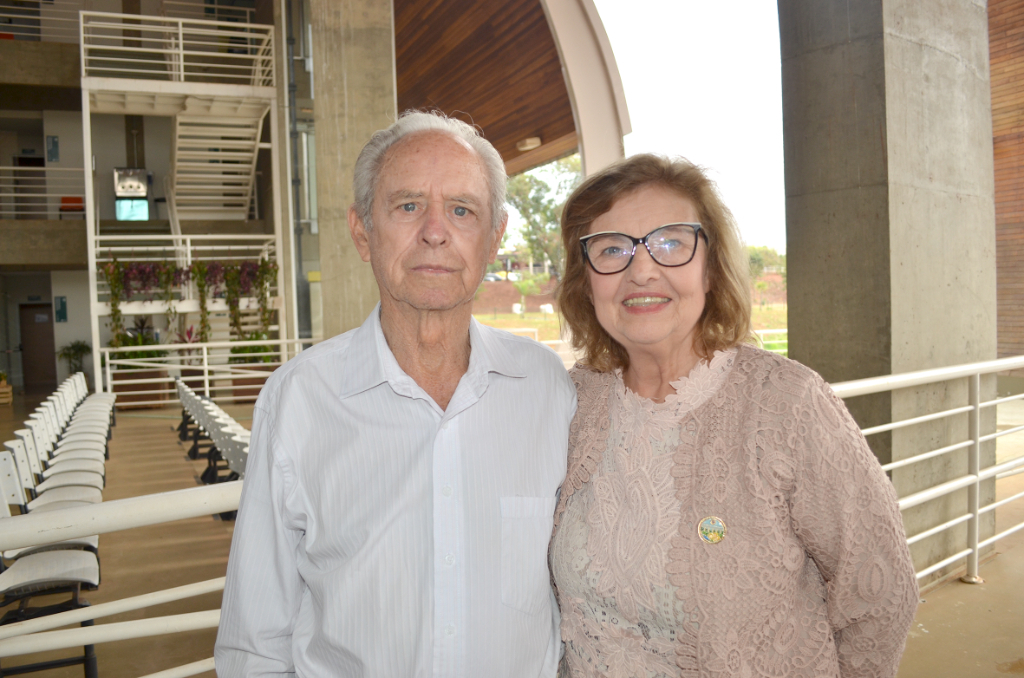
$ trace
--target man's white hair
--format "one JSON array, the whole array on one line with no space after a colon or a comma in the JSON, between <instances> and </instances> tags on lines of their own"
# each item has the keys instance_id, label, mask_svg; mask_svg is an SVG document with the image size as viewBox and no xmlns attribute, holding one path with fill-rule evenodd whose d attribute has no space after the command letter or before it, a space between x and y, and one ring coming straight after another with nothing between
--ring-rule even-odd
<instances>
[{"instance_id":1,"label":"man's white hair","mask_svg":"<svg viewBox=\"0 0 1024 678\"><path fill-rule=\"evenodd\" d=\"M476 152L485 167L489 192L492 227L496 230L505 219L507 213L505 205L507 177L503 160L498 152L481 134L479 129L457 119L449 117L439 111L427 112L411 110L402 113L393 125L374 134L361 151L356 162L353 181L356 213L368 231L372 228L372 213L376 190L389 149L402 138L412 133L426 131L437 131L449 134L468 143Z\"/></svg>"}]
</instances>

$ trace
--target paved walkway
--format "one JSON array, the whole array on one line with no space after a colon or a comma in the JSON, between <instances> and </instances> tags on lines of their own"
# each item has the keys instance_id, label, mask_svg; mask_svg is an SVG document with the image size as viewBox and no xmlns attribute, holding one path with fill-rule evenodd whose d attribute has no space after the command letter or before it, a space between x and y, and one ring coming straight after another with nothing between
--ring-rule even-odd
<instances>
[{"instance_id":1,"label":"paved walkway","mask_svg":"<svg viewBox=\"0 0 1024 678\"><path fill-rule=\"evenodd\" d=\"M987 556L979 568L984 584L971 585L955 580L923 594L897 678L1005 678L1016 675L1024 677L1024 529L995 543L995 555ZM1024 521L1024 497L996 510L997 533ZM1024 431L999 439L997 446L997 463L1024 455ZM1001 430L1024 424L1024 400L999 406L997 427ZM1024 491L1024 473L997 481L997 501Z\"/></svg>"}]
</instances>

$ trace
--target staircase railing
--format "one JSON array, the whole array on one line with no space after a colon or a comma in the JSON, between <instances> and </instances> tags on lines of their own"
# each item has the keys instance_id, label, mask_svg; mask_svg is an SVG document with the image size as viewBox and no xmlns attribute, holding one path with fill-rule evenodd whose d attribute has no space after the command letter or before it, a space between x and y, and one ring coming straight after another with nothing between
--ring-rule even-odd
<instances>
[{"instance_id":1,"label":"staircase railing","mask_svg":"<svg viewBox=\"0 0 1024 678\"><path fill-rule=\"evenodd\" d=\"M82 11L80 25L82 77L130 78L181 82L231 84L270 87L274 86L273 52L273 27L268 25L222 21L198 20Z\"/></svg>"}]
</instances>

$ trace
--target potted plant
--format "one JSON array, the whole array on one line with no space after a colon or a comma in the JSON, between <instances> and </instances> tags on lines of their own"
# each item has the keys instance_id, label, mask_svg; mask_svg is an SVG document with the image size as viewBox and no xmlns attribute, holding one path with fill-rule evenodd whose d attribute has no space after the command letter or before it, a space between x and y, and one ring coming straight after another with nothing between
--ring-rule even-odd
<instances>
[{"instance_id":1,"label":"potted plant","mask_svg":"<svg viewBox=\"0 0 1024 678\"><path fill-rule=\"evenodd\" d=\"M0 371L0 405L12 403L13 395L13 388L7 384L7 373L4 371Z\"/></svg>"},{"instance_id":2,"label":"potted plant","mask_svg":"<svg viewBox=\"0 0 1024 678\"><path fill-rule=\"evenodd\" d=\"M87 342L82 340L77 340L61 347L57 353L58 358L64 361L70 374L84 371L83 366L84 358L92 353L91 345Z\"/></svg>"}]
</instances>

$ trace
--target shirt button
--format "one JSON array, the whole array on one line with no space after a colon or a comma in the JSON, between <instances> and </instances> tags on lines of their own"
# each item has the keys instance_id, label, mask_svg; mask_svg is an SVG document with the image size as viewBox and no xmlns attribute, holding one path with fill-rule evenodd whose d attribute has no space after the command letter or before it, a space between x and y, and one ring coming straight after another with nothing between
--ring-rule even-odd
<instances>
[{"instance_id":1,"label":"shirt button","mask_svg":"<svg viewBox=\"0 0 1024 678\"><path fill-rule=\"evenodd\" d=\"M445 421L442 425L442 429L446 431L449 427L449 421Z\"/></svg>"},{"instance_id":2,"label":"shirt button","mask_svg":"<svg viewBox=\"0 0 1024 678\"><path fill-rule=\"evenodd\" d=\"M445 563L450 566L454 564L455 560L455 558L454 554L450 553L449 553L445 556L444 561Z\"/></svg>"},{"instance_id":3,"label":"shirt button","mask_svg":"<svg viewBox=\"0 0 1024 678\"><path fill-rule=\"evenodd\" d=\"M445 626L444 633L449 637L454 637L456 630L454 625L450 624Z\"/></svg>"},{"instance_id":4,"label":"shirt button","mask_svg":"<svg viewBox=\"0 0 1024 678\"><path fill-rule=\"evenodd\" d=\"M441 491L444 497L451 497L453 493L453 488L449 485L443 486Z\"/></svg>"}]
</instances>

